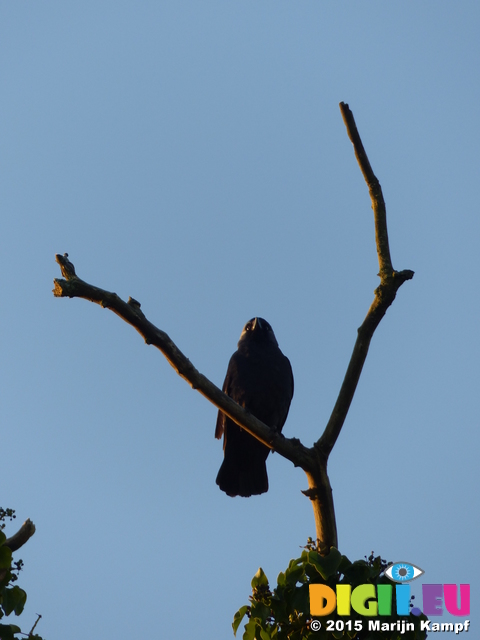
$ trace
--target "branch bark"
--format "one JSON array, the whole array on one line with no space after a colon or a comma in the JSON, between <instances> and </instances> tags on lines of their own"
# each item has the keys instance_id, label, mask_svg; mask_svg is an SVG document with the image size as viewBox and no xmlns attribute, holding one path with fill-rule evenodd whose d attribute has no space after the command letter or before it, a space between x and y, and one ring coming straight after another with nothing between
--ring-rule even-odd
<instances>
[{"instance_id":1,"label":"branch bark","mask_svg":"<svg viewBox=\"0 0 480 640\"><path fill-rule=\"evenodd\" d=\"M5 541L4 546L8 547L13 552L17 550L21 547L32 537L36 530L35 526L31 520L27 519L16 533Z\"/></svg>"},{"instance_id":2,"label":"branch bark","mask_svg":"<svg viewBox=\"0 0 480 640\"><path fill-rule=\"evenodd\" d=\"M56 258L65 279L55 279L53 292L55 297L76 297L86 299L112 311L139 332L147 344L157 347L177 373L189 383L191 387L199 392L224 413L253 436L298 466L306 470L312 465L312 455L309 449L304 447L297 438L288 439L281 434L273 432L270 428L234 401L195 368L188 358L184 355L167 334L148 321L141 309L140 303L132 298L125 302L116 294L91 285L77 277L73 265L68 258L68 254L57 254Z\"/></svg>"},{"instance_id":3,"label":"branch bark","mask_svg":"<svg viewBox=\"0 0 480 640\"><path fill-rule=\"evenodd\" d=\"M296 438L287 438L275 432L240 406L197 370L166 333L149 322L141 310L140 303L130 297L127 303L116 294L86 283L77 276L73 265L68 258L68 254L55 255L64 279L54 279L54 293L55 297L76 297L89 300L111 310L137 330L148 344L152 344L160 350L177 373L231 419L260 441L305 471L309 487L304 493L312 502L316 526L317 542L320 553L327 554L332 546L338 547L333 495L327 472L328 458L339 435L350 407L374 332L389 307L392 303L400 286L415 275L413 271L407 270L396 272L393 268L390 254L386 221L386 208L380 184L372 169L361 140L351 111L346 103L340 103L340 109L361 170L368 187L374 213L376 242L379 265L380 286L376 289L374 299L360 328L347 371L331 416L322 435L312 448L307 448Z\"/></svg>"},{"instance_id":4,"label":"branch bark","mask_svg":"<svg viewBox=\"0 0 480 640\"><path fill-rule=\"evenodd\" d=\"M353 115L348 105L342 102L340 108L347 130L348 135L354 147L356 157L368 186L374 214L375 230L377 252L380 270L378 275L381 281L379 287L375 291L375 297L359 330L348 368L335 405L330 418L323 434L314 446L319 449L323 457L328 457L340 433L353 398L374 332L388 309L395 299L397 291L404 282L413 278L414 272L410 270L396 272L393 268L390 254L386 218L386 208L380 183L374 174L359 135Z\"/></svg>"}]
</instances>

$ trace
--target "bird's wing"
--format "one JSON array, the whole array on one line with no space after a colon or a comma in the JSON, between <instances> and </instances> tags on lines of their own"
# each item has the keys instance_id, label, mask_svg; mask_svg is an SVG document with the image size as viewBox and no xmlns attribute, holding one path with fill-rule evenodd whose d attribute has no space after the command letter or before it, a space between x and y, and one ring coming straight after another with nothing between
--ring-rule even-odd
<instances>
[{"instance_id":1,"label":"bird's wing","mask_svg":"<svg viewBox=\"0 0 480 640\"><path fill-rule=\"evenodd\" d=\"M219 410L217 418L215 433L215 438L219 439L223 436L225 428L226 417L224 413ZM223 384L222 391L228 395L229 395L229 391L231 375L231 367L229 362L226 376Z\"/></svg>"},{"instance_id":2,"label":"bird's wing","mask_svg":"<svg viewBox=\"0 0 480 640\"><path fill-rule=\"evenodd\" d=\"M222 436L224 432L226 416L220 411L218 413L215 432L215 438L220 439Z\"/></svg>"}]
</instances>

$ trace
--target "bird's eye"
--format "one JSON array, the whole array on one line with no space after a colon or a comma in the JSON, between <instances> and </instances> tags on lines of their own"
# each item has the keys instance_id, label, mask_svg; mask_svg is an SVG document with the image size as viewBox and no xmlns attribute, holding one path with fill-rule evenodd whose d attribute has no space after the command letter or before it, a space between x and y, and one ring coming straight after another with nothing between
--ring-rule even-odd
<instances>
[{"instance_id":1,"label":"bird's eye","mask_svg":"<svg viewBox=\"0 0 480 640\"><path fill-rule=\"evenodd\" d=\"M389 565L385 570L385 575L392 581L400 583L407 583L421 576L425 572L415 565L402 562L397 562Z\"/></svg>"}]
</instances>

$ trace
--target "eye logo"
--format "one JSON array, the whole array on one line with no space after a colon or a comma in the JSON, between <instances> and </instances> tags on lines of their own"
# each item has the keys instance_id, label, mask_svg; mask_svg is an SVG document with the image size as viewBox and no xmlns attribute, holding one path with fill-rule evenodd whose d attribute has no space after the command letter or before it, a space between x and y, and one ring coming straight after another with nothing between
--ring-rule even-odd
<instances>
[{"instance_id":1,"label":"eye logo","mask_svg":"<svg viewBox=\"0 0 480 640\"><path fill-rule=\"evenodd\" d=\"M385 570L385 575L391 580L398 583L407 583L419 577L424 574L424 571L415 565L404 562L397 562L389 565Z\"/></svg>"}]
</instances>

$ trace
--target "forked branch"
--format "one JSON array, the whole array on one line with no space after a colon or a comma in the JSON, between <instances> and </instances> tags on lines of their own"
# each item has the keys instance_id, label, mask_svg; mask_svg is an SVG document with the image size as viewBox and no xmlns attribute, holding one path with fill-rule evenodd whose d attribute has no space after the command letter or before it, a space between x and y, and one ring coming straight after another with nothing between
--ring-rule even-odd
<instances>
[{"instance_id":1,"label":"forked branch","mask_svg":"<svg viewBox=\"0 0 480 640\"><path fill-rule=\"evenodd\" d=\"M387 232L385 204L380 184L373 172L348 105L341 103L340 108L361 169L368 186L374 213L376 242L380 271L380 286L376 289L374 299L360 328L347 371L332 413L323 434L312 448L307 448L296 438L288 439L272 430L235 402L198 371L167 335L148 321L140 308L140 303L130 297L127 303L115 294L89 284L77 277L74 267L67 254L55 256L62 271L63 279L55 279L54 295L58 297L77 297L89 300L111 310L137 330L143 337L146 343L156 346L165 356L176 372L225 414L253 436L306 472L309 488L305 493L311 500L314 511L319 551L327 554L331 546L338 546L332 491L327 472L328 457L339 435L352 401L374 331L392 303L400 286L414 276L413 271L394 272L391 260Z\"/></svg>"}]
</instances>

